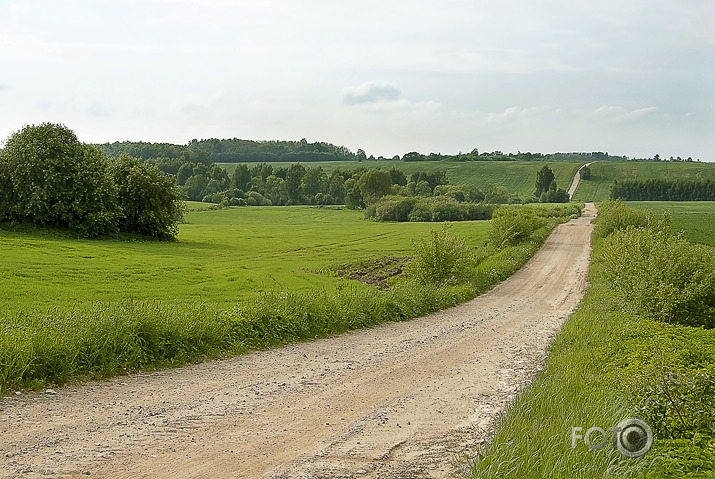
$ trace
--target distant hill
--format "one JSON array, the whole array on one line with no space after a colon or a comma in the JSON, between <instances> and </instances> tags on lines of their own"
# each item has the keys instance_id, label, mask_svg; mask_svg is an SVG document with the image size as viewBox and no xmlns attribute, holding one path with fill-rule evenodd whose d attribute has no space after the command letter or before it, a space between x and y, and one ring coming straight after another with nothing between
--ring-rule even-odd
<instances>
[{"instance_id":1,"label":"distant hill","mask_svg":"<svg viewBox=\"0 0 715 479\"><path fill-rule=\"evenodd\" d=\"M435 162L439 161L456 162L487 161L579 161L583 162L596 161L625 161L630 159L624 156L613 156L606 152L536 153L528 152L506 153L498 151L480 153L476 148L467 153L460 153L452 155L437 153L426 154L413 151L390 158L369 156L360 148L355 153L346 147L323 142L309 142L305 139L297 141L260 141L237 139L213 139L192 140L185 145L180 145L165 143L133 142L129 141L97 144L109 156L115 157L126 154L147 160L152 159L174 160L179 159L196 163L272 163L276 162L293 163L300 162L398 160L405 162Z\"/></svg>"},{"instance_id":2,"label":"distant hill","mask_svg":"<svg viewBox=\"0 0 715 479\"><path fill-rule=\"evenodd\" d=\"M590 179L581 181L573 197L573 201L603 201L610 197L611 186L614 180L622 180L631 179L638 180L661 179L702 179L715 178L715 163L683 162L652 162L631 161L627 162L600 162L592 164L590 168L592 173Z\"/></svg>"}]
</instances>

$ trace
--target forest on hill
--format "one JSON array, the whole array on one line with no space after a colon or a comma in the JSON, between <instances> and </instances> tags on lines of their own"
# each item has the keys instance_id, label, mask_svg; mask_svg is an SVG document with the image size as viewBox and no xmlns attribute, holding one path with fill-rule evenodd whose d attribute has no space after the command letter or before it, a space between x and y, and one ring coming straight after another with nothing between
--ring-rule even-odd
<instances>
[{"instance_id":1,"label":"forest on hill","mask_svg":"<svg viewBox=\"0 0 715 479\"><path fill-rule=\"evenodd\" d=\"M560 152L547 154L527 152L505 153L501 151L481 152L476 148L467 153L448 154L434 153L425 154L413 151L391 157L368 155L362 148L353 153L349 148L324 142L308 142L305 138L298 141L259 141L239 139L213 139L190 140L186 145L166 143L136 142L127 141L97 144L109 157L117 157L123 154L147 160L160 160L164 163L191 162L203 163L208 165L212 163L268 163L277 162L296 163L332 161L358 161L395 160L408 162L417 161L542 161L550 160L559 161L621 161L634 160L626 156L611 155L607 152ZM638 159L645 161L660 161L660 157L656 154L654 158Z\"/></svg>"}]
</instances>

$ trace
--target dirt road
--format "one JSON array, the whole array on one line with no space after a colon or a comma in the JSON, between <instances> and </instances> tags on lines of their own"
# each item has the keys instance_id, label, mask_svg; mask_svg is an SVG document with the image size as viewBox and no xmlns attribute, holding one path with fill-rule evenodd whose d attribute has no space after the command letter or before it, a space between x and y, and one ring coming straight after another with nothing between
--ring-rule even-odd
<instances>
[{"instance_id":1,"label":"dirt road","mask_svg":"<svg viewBox=\"0 0 715 479\"><path fill-rule=\"evenodd\" d=\"M413 321L391 324L330 338L188 367L29 394L11 394L0 402L0 477L190 477L281 478L352 477L358 478L445 477L450 473L452 458L484 440L486 428L538 365L551 338L581 299L589 258L590 222L596 208L589 203L583 217L558 227L540 252L522 270L490 292L466 304Z\"/></svg>"},{"instance_id":2,"label":"dirt road","mask_svg":"<svg viewBox=\"0 0 715 479\"><path fill-rule=\"evenodd\" d=\"M580 182L580 174L582 169L590 166L595 162L590 162L581 166L576 173L568 190L569 199L572 199L575 192Z\"/></svg>"}]
</instances>

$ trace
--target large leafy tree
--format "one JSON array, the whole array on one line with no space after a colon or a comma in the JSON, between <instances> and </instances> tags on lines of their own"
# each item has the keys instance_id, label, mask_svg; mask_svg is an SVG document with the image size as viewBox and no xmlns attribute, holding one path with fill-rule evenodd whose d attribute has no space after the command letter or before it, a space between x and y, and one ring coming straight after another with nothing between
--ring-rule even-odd
<instances>
[{"instance_id":1,"label":"large leafy tree","mask_svg":"<svg viewBox=\"0 0 715 479\"><path fill-rule=\"evenodd\" d=\"M183 193L177 185L174 178L163 173L155 166L145 163L138 159L123 154L111 164L112 177L118 188L118 197L122 210L122 216L119 222L119 227L122 231L138 233L159 238L173 237L177 234L178 224L183 218L184 210Z\"/></svg>"},{"instance_id":2,"label":"large leafy tree","mask_svg":"<svg viewBox=\"0 0 715 479\"><path fill-rule=\"evenodd\" d=\"M87 236L103 235L116 231L116 223L120 213L117 203L117 190L108 174L108 165L101 151L89 145L82 144L71 130L61 124L43 123L39 125L27 126L10 136L0 154L0 220L27 221L37 224L65 227Z\"/></svg>"},{"instance_id":3,"label":"large leafy tree","mask_svg":"<svg viewBox=\"0 0 715 479\"><path fill-rule=\"evenodd\" d=\"M101 236L121 231L136 233L160 238L174 236L177 231L177 224L183 217L183 195L175 183L174 178L162 173L157 167L128 156L122 157L110 164L103 152L96 147L81 143L70 129L60 124L44 123L26 127L10 136L4 149L0 150L0 221L17 221L68 228L85 236Z\"/></svg>"},{"instance_id":4,"label":"large leafy tree","mask_svg":"<svg viewBox=\"0 0 715 479\"><path fill-rule=\"evenodd\" d=\"M392 178L389 171L378 169L374 169L363 174L358 181L358 186L363 199L366 203L373 203L380 199L381 197L390 193L392 185Z\"/></svg>"}]
</instances>

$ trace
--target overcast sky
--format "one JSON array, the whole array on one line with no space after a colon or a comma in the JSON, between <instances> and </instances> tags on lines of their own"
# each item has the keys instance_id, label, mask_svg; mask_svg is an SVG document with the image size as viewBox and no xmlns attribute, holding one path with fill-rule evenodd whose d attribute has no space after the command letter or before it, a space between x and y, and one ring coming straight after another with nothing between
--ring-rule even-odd
<instances>
[{"instance_id":1,"label":"overcast sky","mask_svg":"<svg viewBox=\"0 0 715 479\"><path fill-rule=\"evenodd\" d=\"M41 0L0 1L0 141L27 124L49 121L66 124L85 142L137 140L184 144L195 138L226 138L324 141L387 157L412 151L452 154L471 150L515 152L600 151L637 157L676 156L715 160L715 3L711 0L445 0L433 1L379 0Z\"/></svg>"}]
</instances>

